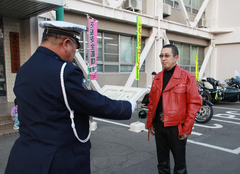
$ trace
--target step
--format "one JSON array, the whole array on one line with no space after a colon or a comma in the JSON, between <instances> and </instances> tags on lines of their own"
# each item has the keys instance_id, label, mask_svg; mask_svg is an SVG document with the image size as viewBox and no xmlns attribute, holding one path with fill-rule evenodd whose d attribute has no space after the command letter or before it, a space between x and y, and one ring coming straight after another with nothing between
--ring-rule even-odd
<instances>
[{"instance_id":1,"label":"step","mask_svg":"<svg viewBox=\"0 0 240 174\"><path fill-rule=\"evenodd\" d=\"M4 116L0 116L0 121L8 120L12 120L12 119L11 115L2 115Z\"/></svg>"},{"instance_id":2,"label":"step","mask_svg":"<svg viewBox=\"0 0 240 174\"><path fill-rule=\"evenodd\" d=\"M0 121L0 130L9 129L13 129L14 123L14 121L12 120L3 120L5 121Z\"/></svg>"},{"instance_id":3,"label":"step","mask_svg":"<svg viewBox=\"0 0 240 174\"><path fill-rule=\"evenodd\" d=\"M0 130L0 137L14 135L19 134L19 131L17 130L15 130L11 128L11 129Z\"/></svg>"}]
</instances>

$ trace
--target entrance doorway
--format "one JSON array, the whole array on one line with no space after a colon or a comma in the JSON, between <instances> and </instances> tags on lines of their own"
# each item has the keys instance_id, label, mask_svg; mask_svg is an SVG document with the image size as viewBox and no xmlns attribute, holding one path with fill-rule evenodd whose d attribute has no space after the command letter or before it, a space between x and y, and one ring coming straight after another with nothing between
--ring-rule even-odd
<instances>
[{"instance_id":1,"label":"entrance doorway","mask_svg":"<svg viewBox=\"0 0 240 174\"><path fill-rule=\"evenodd\" d=\"M4 62L3 47L3 38L0 38L0 96L6 96L6 85L5 80L6 82L5 75L5 69Z\"/></svg>"},{"instance_id":2,"label":"entrance doorway","mask_svg":"<svg viewBox=\"0 0 240 174\"><path fill-rule=\"evenodd\" d=\"M6 85L5 70L5 66L3 47L3 31L2 18L0 18L0 96L6 96Z\"/></svg>"}]
</instances>

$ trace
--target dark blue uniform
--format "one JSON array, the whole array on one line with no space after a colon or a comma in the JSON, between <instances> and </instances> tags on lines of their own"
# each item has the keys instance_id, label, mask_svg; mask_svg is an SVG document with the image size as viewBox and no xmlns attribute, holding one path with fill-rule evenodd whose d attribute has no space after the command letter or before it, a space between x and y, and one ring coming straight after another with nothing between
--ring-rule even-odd
<instances>
[{"instance_id":1,"label":"dark blue uniform","mask_svg":"<svg viewBox=\"0 0 240 174\"><path fill-rule=\"evenodd\" d=\"M90 150L91 146L90 141L83 143L79 142L75 136L71 127L71 121L69 117L69 112L65 105L60 82L60 70L64 62L57 54L44 47L39 47L33 55L19 70L17 74L14 90L17 98L19 118L21 124L19 132L20 136L16 141L10 153L8 164L6 170L6 174L45 174L49 173L54 174L86 174L90 173ZM89 128L89 115L103 118L116 119L129 119L132 113L130 101L120 101L112 100L104 96L93 90L89 90L85 89L86 81L80 68L67 61L67 65L64 71L64 81L69 104L71 109L74 110L76 130L80 139L84 139L88 136Z\"/></svg>"}]
</instances>

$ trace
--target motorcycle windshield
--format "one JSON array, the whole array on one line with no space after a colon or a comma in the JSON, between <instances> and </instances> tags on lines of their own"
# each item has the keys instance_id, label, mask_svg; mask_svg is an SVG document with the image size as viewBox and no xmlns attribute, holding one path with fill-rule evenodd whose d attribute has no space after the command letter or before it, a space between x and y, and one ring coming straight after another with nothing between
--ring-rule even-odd
<instances>
[{"instance_id":1,"label":"motorcycle windshield","mask_svg":"<svg viewBox=\"0 0 240 174\"><path fill-rule=\"evenodd\" d=\"M240 76L236 76L236 81L239 82L240 82Z\"/></svg>"},{"instance_id":2,"label":"motorcycle windshield","mask_svg":"<svg viewBox=\"0 0 240 174\"><path fill-rule=\"evenodd\" d=\"M224 80L220 80L219 82L221 86L225 88L230 87Z\"/></svg>"},{"instance_id":3,"label":"motorcycle windshield","mask_svg":"<svg viewBox=\"0 0 240 174\"><path fill-rule=\"evenodd\" d=\"M236 79L237 82L240 82L240 76L237 70L234 71L234 72Z\"/></svg>"}]
</instances>

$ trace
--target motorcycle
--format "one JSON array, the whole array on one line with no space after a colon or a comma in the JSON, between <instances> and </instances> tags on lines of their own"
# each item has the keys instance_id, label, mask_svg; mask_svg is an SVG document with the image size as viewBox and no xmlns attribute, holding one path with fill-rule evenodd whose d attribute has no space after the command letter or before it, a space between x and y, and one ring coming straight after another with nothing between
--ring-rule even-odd
<instances>
[{"instance_id":1,"label":"motorcycle","mask_svg":"<svg viewBox=\"0 0 240 174\"><path fill-rule=\"evenodd\" d=\"M198 82L199 89L200 87L202 91L198 93L202 96L203 100L206 100L210 102L212 101L212 95L210 91L206 88L203 86L201 82Z\"/></svg>"},{"instance_id":2,"label":"motorcycle","mask_svg":"<svg viewBox=\"0 0 240 174\"><path fill-rule=\"evenodd\" d=\"M229 79L226 79L225 81L230 87L234 87L235 88L240 89L240 76L237 70L234 71L235 77L236 78L233 77Z\"/></svg>"},{"instance_id":3,"label":"motorcycle","mask_svg":"<svg viewBox=\"0 0 240 174\"><path fill-rule=\"evenodd\" d=\"M148 87L148 92L147 92L142 100L142 103L141 101L142 105L141 106L142 110L140 110L138 114L140 116L138 117L143 119L147 117L148 108L149 100L149 94L151 89L151 85L149 86ZM151 75L152 75L152 82L154 78L157 73L154 71L153 71Z\"/></svg>"},{"instance_id":4,"label":"motorcycle","mask_svg":"<svg viewBox=\"0 0 240 174\"><path fill-rule=\"evenodd\" d=\"M234 88L230 86L223 80L216 80L213 78L207 77L209 78L204 79L204 80L202 79L203 86L211 92L212 99L212 103L215 103L220 101L235 102L240 100L239 94L240 96L240 90L236 88Z\"/></svg>"},{"instance_id":5,"label":"motorcycle","mask_svg":"<svg viewBox=\"0 0 240 174\"><path fill-rule=\"evenodd\" d=\"M206 123L210 121L212 119L213 115L213 107L212 109L213 104L208 100L206 100L207 98L205 97L210 95L210 92L208 90L204 89L204 87L199 83L198 82L199 88L199 94L201 95L203 100L202 101L202 105L201 109L197 112L195 119L196 122L199 123Z\"/></svg>"}]
</instances>

